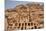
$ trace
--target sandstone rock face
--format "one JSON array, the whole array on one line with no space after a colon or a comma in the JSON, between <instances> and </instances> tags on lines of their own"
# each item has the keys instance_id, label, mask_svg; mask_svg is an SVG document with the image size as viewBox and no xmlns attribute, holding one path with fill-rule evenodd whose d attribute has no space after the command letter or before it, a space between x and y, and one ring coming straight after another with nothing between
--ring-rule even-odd
<instances>
[{"instance_id":1,"label":"sandstone rock face","mask_svg":"<svg viewBox=\"0 0 46 31\"><path fill-rule=\"evenodd\" d=\"M31 4L27 3L29 4L21 5L16 6L16 8L12 9L7 9L5 12L5 17L6 21L5 19L6 23L6 31L12 31L17 30L21 30L34 29L40 29L44 27L44 7L42 3L42 5L34 3Z\"/></svg>"}]
</instances>

